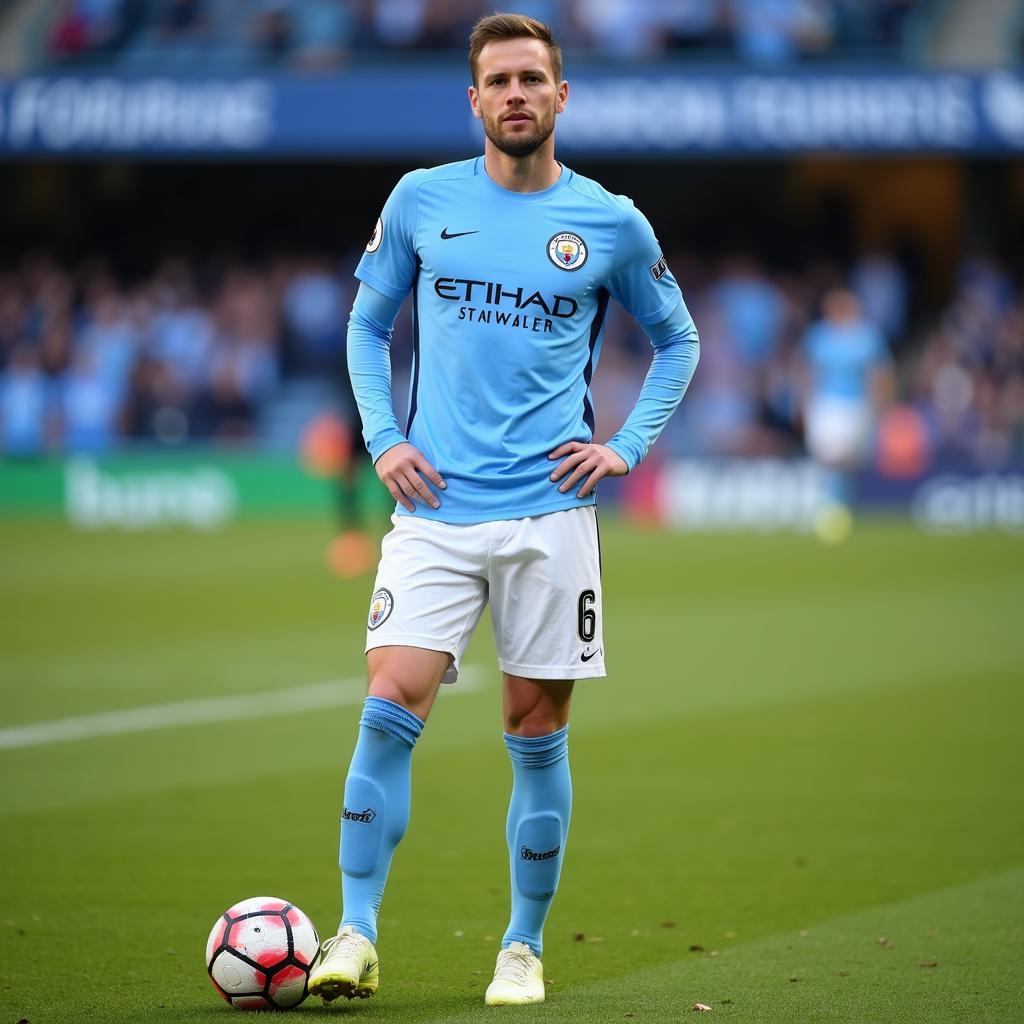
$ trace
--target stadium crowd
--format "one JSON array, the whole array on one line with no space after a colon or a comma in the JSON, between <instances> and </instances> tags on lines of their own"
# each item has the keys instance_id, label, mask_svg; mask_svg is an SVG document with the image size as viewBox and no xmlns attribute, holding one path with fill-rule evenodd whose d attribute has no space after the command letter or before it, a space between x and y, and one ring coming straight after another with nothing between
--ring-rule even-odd
<instances>
[{"instance_id":1,"label":"stadium crowd","mask_svg":"<svg viewBox=\"0 0 1024 1024\"><path fill-rule=\"evenodd\" d=\"M257 266L226 257L203 263L169 257L140 281L120 281L99 258L64 268L46 254L31 255L0 276L0 449L7 457L36 457L51 452L106 452L133 441L171 445L206 439L266 442L268 414L297 381L337 379L343 372L344 333L356 252L342 259L321 254L279 254ZM795 273L769 269L741 252L711 265L678 251L669 257L701 332L703 355L693 389L661 441L661 451L784 455L802 451L807 338L854 328L884 335L896 371L890 400L913 412L931 448L995 465L1024 455L1024 293L1002 265L988 258L971 258L960 270L955 289L939 316L913 318L908 278L887 253L868 253L846 272L825 261ZM599 437L612 434L631 407L649 362L649 342L628 315L613 303L595 388ZM401 316L393 349L398 387L406 378L411 349L409 317ZM831 323L826 295L844 293L847 324Z\"/></svg>"},{"instance_id":2,"label":"stadium crowd","mask_svg":"<svg viewBox=\"0 0 1024 1024\"><path fill-rule=\"evenodd\" d=\"M62 0L44 31L41 56L45 62L88 61L114 63L123 67L182 67L200 62L205 69L283 65L293 69L328 70L341 66L355 54L463 50L473 22L494 7L483 0ZM925 0L518 0L515 7L550 24L568 52L604 59L652 59L680 52L712 54L770 63L846 53L876 56L902 52L907 14Z\"/></svg>"}]
</instances>

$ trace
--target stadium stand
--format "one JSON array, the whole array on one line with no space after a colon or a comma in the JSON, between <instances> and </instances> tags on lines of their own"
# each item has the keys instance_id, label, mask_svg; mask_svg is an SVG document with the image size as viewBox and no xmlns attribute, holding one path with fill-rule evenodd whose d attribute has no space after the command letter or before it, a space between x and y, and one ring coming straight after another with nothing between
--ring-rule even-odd
<instances>
[{"instance_id":1,"label":"stadium stand","mask_svg":"<svg viewBox=\"0 0 1024 1024\"><path fill-rule=\"evenodd\" d=\"M172 69L201 65L205 71L279 65L309 71L335 69L357 55L462 51L472 23L493 6L476 0L224 0L61 0L45 18L36 59L41 64L99 63L127 68ZM516 7L551 23L569 52L603 59L646 60L679 55L740 58L766 64L844 56L898 59L906 45L908 17L925 4L911 0L667 0L529 0Z\"/></svg>"}]
</instances>

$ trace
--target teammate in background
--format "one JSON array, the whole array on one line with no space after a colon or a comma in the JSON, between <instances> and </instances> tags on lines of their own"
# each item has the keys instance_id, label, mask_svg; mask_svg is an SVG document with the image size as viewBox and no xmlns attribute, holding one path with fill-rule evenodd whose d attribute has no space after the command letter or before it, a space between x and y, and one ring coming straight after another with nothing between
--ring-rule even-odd
<instances>
[{"instance_id":1,"label":"teammate in background","mask_svg":"<svg viewBox=\"0 0 1024 1024\"><path fill-rule=\"evenodd\" d=\"M802 345L807 366L804 416L807 448L825 472L824 491L814 526L823 539L834 542L844 540L851 527L856 472L867 461L879 411L892 386L888 348L878 327L863 317L857 295L845 289L833 289L823 298L823 317L808 328Z\"/></svg>"},{"instance_id":2,"label":"teammate in background","mask_svg":"<svg viewBox=\"0 0 1024 1024\"><path fill-rule=\"evenodd\" d=\"M504 737L512 764L513 784L506 829L511 871L511 916L484 1001L493 1005L543 1001L542 932L565 855L571 804L567 735L573 681L605 674L595 485L605 476L625 474L643 458L683 395L698 358L698 335L649 223L626 197L615 196L555 160L553 128L570 95L550 29L525 15L497 14L478 21L470 40L470 105L486 132L484 157L407 173L392 192L355 274L361 282L349 322L349 368L376 471L397 502L393 531L384 539L366 639L369 690L346 783L341 826L342 918L338 934L326 941L309 989L325 999L372 995L378 988L377 917L392 856L409 820L411 754L442 681L455 682L463 653L488 599L503 678ZM594 442L590 383L600 352L608 299L615 298L645 327L655 349L652 365L631 415L606 445ZM402 301L413 290L415 338L408 422L403 432L392 413L389 364L390 331Z\"/></svg>"},{"instance_id":3,"label":"teammate in background","mask_svg":"<svg viewBox=\"0 0 1024 1024\"><path fill-rule=\"evenodd\" d=\"M336 486L338 533L329 545L328 563L332 571L341 578L352 579L367 573L372 567L375 551L375 543L366 527L366 517L361 491L362 470L367 458L364 448L358 443L363 426L353 397L345 387L339 399L341 421L346 429L342 440L343 456L337 469Z\"/></svg>"}]
</instances>

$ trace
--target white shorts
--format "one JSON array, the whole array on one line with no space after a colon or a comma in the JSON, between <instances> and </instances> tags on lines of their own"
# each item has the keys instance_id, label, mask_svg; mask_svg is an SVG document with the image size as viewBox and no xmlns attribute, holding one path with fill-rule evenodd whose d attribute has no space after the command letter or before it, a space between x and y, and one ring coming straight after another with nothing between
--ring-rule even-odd
<instances>
[{"instance_id":1,"label":"white shorts","mask_svg":"<svg viewBox=\"0 0 1024 1024\"><path fill-rule=\"evenodd\" d=\"M819 396L810 403L806 419L806 438L808 448L815 459L826 464L855 465L864 461L868 454L872 427L872 412L870 404L864 401Z\"/></svg>"},{"instance_id":2,"label":"white shorts","mask_svg":"<svg viewBox=\"0 0 1024 1024\"><path fill-rule=\"evenodd\" d=\"M454 658L443 681L455 682L461 659L488 600L501 671L530 679L573 679L605 676L602 624L599 533L595 506L585 506L534 517L466 525L437 522L411 515L392 515L393 529L385 536L368 618L366 650L397 644L447 652Z\"/></svg>"}]
</instances>

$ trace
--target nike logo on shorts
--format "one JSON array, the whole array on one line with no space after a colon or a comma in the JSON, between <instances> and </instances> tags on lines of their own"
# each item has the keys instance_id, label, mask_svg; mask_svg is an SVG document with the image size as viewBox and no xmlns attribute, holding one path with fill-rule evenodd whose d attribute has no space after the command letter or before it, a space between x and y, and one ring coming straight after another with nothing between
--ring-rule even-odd
<instances>
[{"instance_id":1,"label":"nike logo on shorts","mask_svg":"<svg viewBox=\"0 0 1024 1024\"><path fill-rule=\"evenodd\" d=\"M440 234L441 239L447 240L472 234L479 233L479 229L454 233L448 233L446 226Z\"/></svg>"},{"instance_id":2,"label":"nike logo on shorts","mask_svg":"<svg viewBox=\"0 0 1024 1024\"><path fill-rule=\"evenodd\" d=\"M590 661L594 656L600 652L600 648L596 650L589 653L585 652L581 653L580 660L585 663Z\"/></svg>"}]
</instances>

